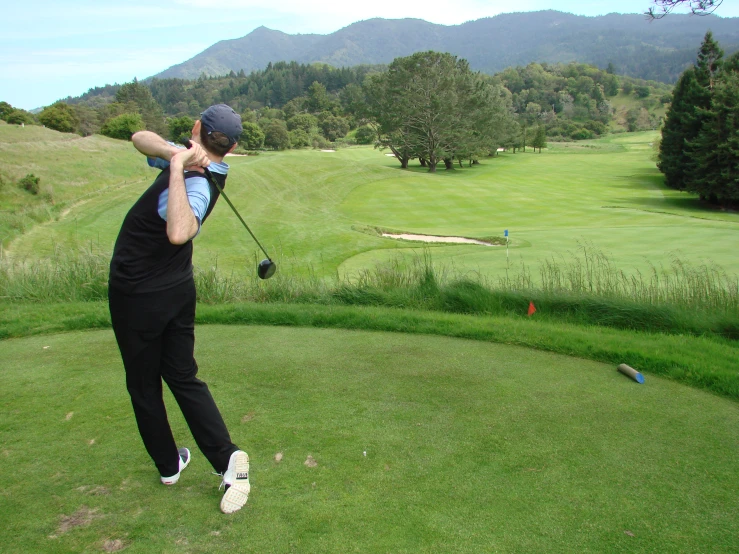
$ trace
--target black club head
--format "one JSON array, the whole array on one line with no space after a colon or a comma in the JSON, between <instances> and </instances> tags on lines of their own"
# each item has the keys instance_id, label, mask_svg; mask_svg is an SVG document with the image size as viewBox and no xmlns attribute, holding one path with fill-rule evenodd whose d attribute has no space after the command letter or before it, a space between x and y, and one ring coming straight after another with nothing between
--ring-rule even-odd
<instances>
[{"instance_id":1,"label":"black club head","mask_svg":"<svg viewBox=\"0 0 739 554\"><path fill-rule=\"evenodd\" d=\"M259 278L264 280L268 279L273 276L276 271L277 267L275 263L270 259L263 259L258 265L258 270L257 270Z\"/></svg>"}]
</instances>

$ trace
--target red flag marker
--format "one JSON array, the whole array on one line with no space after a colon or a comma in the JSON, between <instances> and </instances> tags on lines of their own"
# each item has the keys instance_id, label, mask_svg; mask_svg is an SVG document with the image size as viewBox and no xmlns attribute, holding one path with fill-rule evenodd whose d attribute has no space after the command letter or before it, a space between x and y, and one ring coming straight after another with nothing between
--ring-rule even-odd
<instances>
[{"instance_id":1,"label":"red flag marker","mask_svg":"<svg viewBox=\"0 0 739 554\"><path fill-rule=\"evenodd\" d=\"M530 301L529 307L528 310L528 316L529 316L533 315L536 311L536 309L533 302Z\"/></svg>"}]
</instances>

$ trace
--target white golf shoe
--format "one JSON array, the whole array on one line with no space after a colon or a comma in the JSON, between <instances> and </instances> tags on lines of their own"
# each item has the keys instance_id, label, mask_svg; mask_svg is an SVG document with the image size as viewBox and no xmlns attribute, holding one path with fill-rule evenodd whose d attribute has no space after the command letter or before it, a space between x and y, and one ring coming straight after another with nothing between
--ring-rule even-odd
<instances>
[{"instance_id":1,"label":"white golf shoe","mask_svg":"<svg viewBox=\"0 0 739 554\"><path fill-rule=\"evenodd\" d=\"M191 457L189 449L182 447L178 448L179 460L179 470L174 476L168 477L160 476L161 482L166 485L172 485L178 482L180 476L180 472L186 468L190 462Z\"/></svg>"},{"instance_id":2,"label":"white golf shoe","mask_svg":"<svg viewBox=\"0 0 739 554\"><path fill-rule=\"evenodd\" d=\"M249 459L247 453L239 450L233 453L230 458L227 471L223 474L223 479L222 486L225 486L226 490L220 504L220 508L222 512L228 514L239 510L246 504L250 490L249 473Z\"/></svg>"}]
</instances>

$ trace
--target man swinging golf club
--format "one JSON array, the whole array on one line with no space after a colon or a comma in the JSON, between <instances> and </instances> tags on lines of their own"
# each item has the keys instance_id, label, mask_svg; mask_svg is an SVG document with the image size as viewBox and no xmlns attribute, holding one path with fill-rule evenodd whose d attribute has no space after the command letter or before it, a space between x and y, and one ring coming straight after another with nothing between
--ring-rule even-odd
<instances>
[{"instance_id":1,"label":"man swinging golf club","mask_svg":"<svg viewBox=\"0 0 739 554\"><path fill-rule=\"evenodd\" d=\"M148 131L137 132L132 138L135 149L147 156L149 165L163 170L126 215L116 242L110 266L109 303L113 328L126 371L126 383L141 437L158 470L163 484L174 485L190 461L190 450L177 447L169 425L162 395L162 379L168 385L181 410L199 448L223 480L226 490L219 507L226 514L243 508L250 492L248 455L234 444L207 385L196 377L198 366L193 356L196 295L192 266L192 241L211 212L219 197L219 189L212 181L224 188L229 166L223 162L223 157L234 149L242 131L241 118L229 107L220 103L207 109L193 125L190 148L179 147ZM205 166L210 169L210 181L203 176Z\"/></svg>"}]
</instances>

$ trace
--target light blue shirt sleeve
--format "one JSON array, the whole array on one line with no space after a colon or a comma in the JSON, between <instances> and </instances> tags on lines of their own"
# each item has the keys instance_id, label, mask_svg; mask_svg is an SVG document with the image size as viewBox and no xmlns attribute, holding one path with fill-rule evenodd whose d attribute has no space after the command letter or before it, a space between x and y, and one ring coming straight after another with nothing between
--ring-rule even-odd
<instances>
[{"instance_id":1,"label":"light blue shirt sleeve","mask_svg":"<svg viewBox=\"0 0 739 554\"><path fill-rule=\"evenodd\" d=\"M170 162L161 158L153 158L147 156L147 162L150 167L163 170L170 166Z\"/></svg>"},{"instance_id":2,"label":"light blue shirt sleeve","mask_svg":"<svg viewBox=\"0 0 739 554\"><path fill-rule=\"evenodd\" d=\"M198 233L199 235L201 225L210 203L210 187L205 177L197 176L190 176L185 179L185 183L188 200L195 216L198 221ZM167 210L169 189L167 188L160 194L158 204L158 214L165 222L167 219Z\"/></svg>"},{"instance_id":3,"label":"light blue shirt sleeve","mask_svg":"<svg viewBox=\"0 0 739 554\"><path fill-rule=\"evenodd\" d=\"M147 162L150 167L163 170L170 166L170 162L161 158L156 158L147 156ZM179 148L184 148L184 146L178 145L170 141L166 141L169 145L178 147Z\"/></svg>"}]
</instances>

